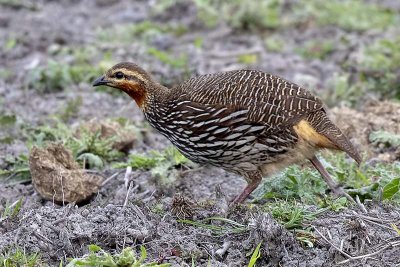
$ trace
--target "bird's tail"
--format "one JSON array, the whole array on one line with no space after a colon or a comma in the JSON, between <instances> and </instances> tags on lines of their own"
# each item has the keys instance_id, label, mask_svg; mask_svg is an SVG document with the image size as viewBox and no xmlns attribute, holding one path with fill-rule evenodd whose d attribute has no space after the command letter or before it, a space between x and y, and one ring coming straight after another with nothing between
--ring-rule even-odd
<instances>
[{"instance_id":1,"label":"bird's tail","mask_svg":"<svg viewBox=\"0 0 400 267\"><path fill-rule=\"evenodd\" d=\"M341 150L347 153L351 157L359 164L360 164L362 160L360 155L356 148L353 145L337 126L329 119L324 111L321 110L316 112L309 114L306 119L313 128L320 134L325 137L330 141L328 144L324 143L321 147L337 149Z\"/></svg>"}]
</instances>

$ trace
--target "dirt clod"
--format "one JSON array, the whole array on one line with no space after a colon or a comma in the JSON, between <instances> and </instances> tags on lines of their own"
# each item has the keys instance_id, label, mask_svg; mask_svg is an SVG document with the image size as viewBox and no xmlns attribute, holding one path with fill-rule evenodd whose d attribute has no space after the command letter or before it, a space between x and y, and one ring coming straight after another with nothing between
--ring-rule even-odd
<instances>
[{"instance_id":1,"label":"dirt clod","mask_svg":"<svg viewBox=\"0 0 400 267\"><path fill-rule=\"evenodd\" d=\"M74 160L70 151L68 151L62 144L52 144L45 148L34 147L30 153L29 162L33 185L38 193L45 199L63 203L74 202L78 203L86 199L98 191L99 188L103 179L102 177L85 173Z\"/></svg>"}]
</instances>

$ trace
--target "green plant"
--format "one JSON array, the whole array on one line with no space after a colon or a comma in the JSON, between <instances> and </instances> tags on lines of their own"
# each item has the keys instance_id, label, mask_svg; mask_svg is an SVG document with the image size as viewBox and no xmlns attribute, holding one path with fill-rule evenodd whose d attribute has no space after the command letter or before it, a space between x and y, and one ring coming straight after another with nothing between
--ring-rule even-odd
<instances>
[{"instance_id":1,"label":"green plant","mask_svg":"<svg viewBox=\"0 0 400 267\"><path fill-rule=\"evenodd\" d=\"M68 126L60 122L53 126L41 126L28 131L28 146L31 147L34 145L42 147L51 142L62 142L67 149L71 150L73 157L77 160L85 163L91 168L101 168L105 162L110 162L118 159L122 157L122 153L114 149L113 147L116 137L103 137L99 131L92 132L82 127L78 135Z\"/></svg>"},{"instance_id":2,"label":"green plant","mask_svg":"<svg viewBox=\"0 0 400 267\"><path fill-rule=\"evenodd\" d=\"M39 9L39 5L37 3L28 1L18 0L0 0L0 5L7 6L13 8L19 9L20 8L25 8L34 11Z\"/></svg>"},{"instance_id":3,"label":"green plant","mask_svg":"<svg viewBox=\"0 0 400 267\"><path fill-rule=\"evenodd\" d=\"M215 27L219 21L225 21L231 26L236 29L242 30L251 29L249 30L270 29L275 29L280 26L281 23L282 1L278 0L269 0L254 2L253 1L247 2L238 0L230 1L195 0L194 2L197 8L197 17L208 27Z\"/></svg>"},{"instance_id":4,"label":"green plant","mask_svg":"<svg viewBox=\"0 0 400 267\"><path fill-rule=\"evenodd\" d=\"M11 204L7 201L4 210L1 214L0 218L0 222L5 219L8 218L12 218L16 216L19 212L21 208L23 200L23 198L20 199Z\"/></svg>"},{"instance_id":5,"label":"green plant","mask_svg":"<svg viewBox=\"0 0 400 267\"><path fill-rule=\"evenodd\" d=\"M270 0L258 1L256 2L252 1L248 2L239 0L230 1L224 8L226 9L225 17L224 19L231 25L235 28L242 29L248 29L252 30L263 29L274 29L278 28L281 24L282 1L278 0Z\"/></svg>"},{"instance_id":6,"label":"green plant","mask_svg":"<svg viewBox=\"0 0 400 267\"><path fill-rule=\"evenodd\" d=\"M257 261L261 256L260 250L262 243L261 241L254 250L251 257L249 262L248 267L254 267Z\"/></svg>"},{"instance_id":7,"label":"green plant","mask_svg":"<svg viewBox=\"0 0 400 267\"><path fill-rule=\"evenodd\" d=\"M18 267L22 266L27 267L36 267L43 266L43 262L41 261L40 256L38 253L28 254L23 250L18 248L14 249L9 249L1 254L0 255L0 267Z\"/></svg>"},{"instance_id":8,"label":"green plant","mask_svg":"<svg viewBox=\"0 0 400 267\"><path fill-rule=\"evenodd\" d=\"M349 194L353 196L358 195L362 201L365 199L388 199L400 203L400 195L396 186L387 186L388 184L397 182L394 180L400 176L400 164L397 162L390 164L379 163L373 166L364 164L358 167L356 163L347 159L343 153L336 153L326 152L321 160L332 177L342 185ZM256 201L263 199L294 199L299 200L305 204L310 204L334 210L347 205L347 201L333 203L325 197L330 195L328 187L314 168L302 168L295 166L290 166L279 174L264 181L254 193ZM387 193L382 197L381 192L386 187Z\"/></svg>"},{"instance_id":9,"label":"green plant","mask_svg":"<svg viewBox=\"0 0 400 267\"><path fill-rule=\"evenodd\" d=\"M58 116L62 121L66 122L68 121L75 116L76 116L79 111L79 110L82 105L83 101L81 96L77 96L76 98L69 100L68 100L66 104L63 108Z\"/></svg>"},{"instance_id":10,"label":"green plant","mask_svg":"<svg viewBox=\"0 0 400 267\"><path fill-rule=\"evenodd\" d=\"M73 85L76 85L80 83L90 83L102 73L104 72L109 65L109 59L111 54L107 53L103 55L103 60L94 67L89 56L95 52L88 48L81 48L79 49L66 49L58 51L58 56L68 53L72 53L72 61L70 62L52 60L48 60L46 65L35 68L28 73L27 86L44 93L57 91L61 91Z\"/></svg>"},{"instance_id":11,"label":"green plant","mask_svg":"<svg viewBox=\"0 0 400 267\"><path fill-rule=\"evenodd\" d=\"M173 55L163 51L157 49L152 47L149 47L147 51L149 54L161 61L161 62L171 66L172 67L179 69L187 69L188 65L188 59L187 54L182 54L178 57L173 56Z\"/></svg>"},{"instance_id":12,"label":"green plant","mask_svg":"<svg viewBox=\"0 0 400 267\"><path fill-rule=\"evenodd\" d=\"M139 42L147 43L152 38L158 35L166 33L171 33L176 36L179 36L183 34L187 31L186 27L180 25L155 23L147 20L139 23L129 24L119 24L110 28L102 29L97 29L97 41L104 43L111 43L115 42L122 43L131 43L132 41Z\"/></svg>"},{"instance_id":13,"label":"green plant","mask_svg":"<svg viewBox=\"0 0 400 267\"><path fill-rule=\"evenodd\" d=\"M4 115L0 115L0 127L1 127L3 131L0 132L0 143L3 143L8 144L12 143L14 139L13 134L10 133L17 123L17 119L15 115L13 114L2 114Z\"/></svg>"},{"instance_id":14,"label":"green plant","mask_svg":"<svg viewBox=\"0 0 400 267\"><path fill-rule=\"evenodd\" d=\"M26 155L22 154L16 157L9 155L6 156L5 161L5 168L0 170L0 182L9 185L23 183L27 182L31 180L29 166L28 162L28 158Z\"/></svg>"},{"instance_id":15,"label":"green plant","mask_svg":"<svg viewBox=\"0 0 400 267\"><path fill-rule=\"evenodd\" d=\"M258 200L263 199L299 199L301 202L311 204L318 205L324 197L328 189L318 172L310 168L304 168L302 169L298 166L293 166L289 167L275 177L267 178L255 192L254 194Z\"/></svg>"},{"instance_id":16,"label":"green plant","mask_svg":"<svg viewBox=\"0 0 400 267\"><path fill-rule=\"evenodd\" d=\"M277 199L273 202L268 202L261 207L266 211L270 213L277 221L283 225L286 229L293 230L297 240L298 240L308 247L313 247L315 239L308 226L309 226L310 222L316 219L318 215L322 214L327 209L318 209L316 210L311 207L310 208L293 200L277 200Z\"/></svg>"},{"instance_id":17,"label":"green plant","mask_svg":"<svg viewBox=\"0 0 400 267\"><path fill-rule=\"evenodd\" d=\"M258 61L258 57L257 54L243 54L238 56L238 62L244 64L249 65L254 64Z\"/></svg>"},{"instance_id":18,"label":"green plant","mask_svg":"<svg viewBox=\"0 0 400 267\"><path fill-rule=\"evenodd\" d=\"M296 49L297 52L301 55L306 58L313 59L315 58L323 60L331 53L334 51L334 46L333 42L328 40L324 41L318 40L312 40L314 41L309 41L305 42L303 46Z\"/></svg>"},{"instance_id":19,"label":"green plant","mask_svg":"<svg viewBox=\"0 0 400 267\"><path fill-rule=\"evenodd\" d=\"M314 20L321 25L335 25L347 30L353 30L362 31L372 29L384 29L395 23L395 15L392 11L377 5L364 2L360 0L343 0L345 1L337 0L325 1L313 0L300 0L294 8L294 13L293 17L298 19L303 17L303 20Z\"/></svg>"},{"instance_id":20,"label":"green plant","mask_svg":"<svg viewBox=\"0 0 400 267\"><path fill-rule=\"evenodd\" d=\"M281 200L276 200L273 202L267 203L263 205L263 209L271 214L277 221L285 226L285 228L290 229L302 228L306 222L310 222L315 219L317 215L325 210L321 209L316 211L312 211L308 209L304 206L300 204L295 201Z\"/></svg>"},{"instance_id":21,"label":"green plant","mask_svg":"<svg viewBox=\"0 0 400 267\"><path fill-rule=\"evenodd\" d=\"M170 147L161 152L156 151L152 151L147 155L143 155L133 154L129 156L128 162L112 164L114 168L125 168L129 166L135 169L139 169L150 170L153 176L161 178L161 183L165 184L169 184L176 179L176 167L179 166L184 165L189 167L191 165L190 161L186 158L176 149L172 147Z\"/></svg>"},{"instance_id":22,"label":"green plant","mask_svg":"<svg viewBox=\"0 0 400 267\"><path fill-rule=\"evenodd\" d=\"M394 97L400 99L400 92L399 73L398 71L400 67L400 38L395 38L391 39L381 39L366 47L362 50L355 67L359 70L359 78L365 85L369 91L373 91L384 97L389 98Z\"/></svg>"},{"instance_id":23,"label":"green plant","mask_svg":"<svg viewBox=\"0 0 400 267\"><path fill-rule=\"evenodd\" d=\"M265 46L268 51L275 52L281 52L283 51L285 46L285 41L281 38L283 37L275 36L270 36L265 39Z\"/></svg>"},{"instance_id":24,"label":"green plant","mask_svg":"<svg viewBox=\"0 0 400 267\"><path fill-rule=\"evenodd\" d=\"M349 74L343 73L334 73L333 77L329 81L327 87L328 90L325 90L325 92L322 92L322 96L326 103L330 106L338 105L336 103L344 102L352 106L359 102L359 101L366 92L366 89L364 85L358 82L354 83L350 81L350 77Z\"/></svg>"},{"instance_id":25,"label":"green plant","mask_svg":"<svg viewBox=\"0 0 400 267\"><path fill-rule=\"evenodd\" d=\"M77 267L81 266L90 267L151 267L149 266L158 267L167 267L171 265L169 263L159 264L155 262L146 262L147 256L147 252L144 246L140 246L140 254L137 253L130 247L125 248L118 254L113 255L105 251L96 245L88 245L90 254L81 258L72 259L67 265L67 267Z\"/></svg>"},{"instance_id":26,"label":"green plant","mask_svg":"<svg viewBox=\"0 0 400 267\"><path fill-rule=\"evenodd\" d=\"M390 147L399 147L400 145L400 134L397 134L389 132L382 130L378 130L380 131L374 131L370 133L369 138L370 141L375 144L382 143Z\"/></svg>"}]
</instances>

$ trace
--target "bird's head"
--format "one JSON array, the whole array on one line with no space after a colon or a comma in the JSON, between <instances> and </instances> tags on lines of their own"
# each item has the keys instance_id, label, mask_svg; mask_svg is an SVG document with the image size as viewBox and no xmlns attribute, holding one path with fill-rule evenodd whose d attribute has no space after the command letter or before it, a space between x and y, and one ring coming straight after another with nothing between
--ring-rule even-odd
<instances>
[{"instance_id":1,"label":"bird's head","mask_svg":"<svg viewBox=\"0 0 400 267\"><path fill-rule=\"evenodd\" d=\"M115 65L108 70L107 70L105 74L97 79L93 82L93 86L97 86L104 85L122 90L134 99L140 108L143 108L144 102L148 93L148 89L155 85L152 80L150 75L145 71L141 68L135 64L126 62L122 62Z\"/></svg>"}]
</instances>

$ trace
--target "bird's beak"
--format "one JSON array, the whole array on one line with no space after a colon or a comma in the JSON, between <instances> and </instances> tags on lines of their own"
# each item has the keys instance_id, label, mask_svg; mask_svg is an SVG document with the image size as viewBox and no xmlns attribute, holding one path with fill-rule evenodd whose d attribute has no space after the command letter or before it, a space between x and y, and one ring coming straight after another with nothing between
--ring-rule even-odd
<instances>
[{"instance_id":1,"label":"bird's beak","mask_svg":"<svg viewBox=\"0 0 400 267\"><path fill-rule=\"evenodd\" d=\"M106 85L110 82L106 80L104 75L98 78L93 82L93 86L96 87L94 86Z\"/></svg>"}]
</instances>

